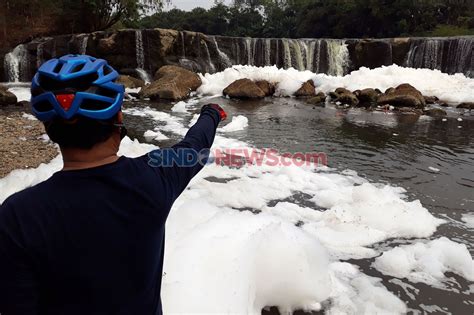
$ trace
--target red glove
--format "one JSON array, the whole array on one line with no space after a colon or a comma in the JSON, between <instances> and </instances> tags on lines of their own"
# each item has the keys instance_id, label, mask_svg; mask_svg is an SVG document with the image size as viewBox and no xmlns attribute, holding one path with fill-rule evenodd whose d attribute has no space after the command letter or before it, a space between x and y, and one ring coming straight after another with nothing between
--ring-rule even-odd
<instances>
[{"instance_id":1,"label":"red glove","mask_svg":"<svg viewBox=\"0 0 474 315\"><path fill-rule=\"evenodd\" d=\"M201 111L201 112L207 108L211 108L217 111L219 114L221 121L223 121L227 119L227 114L222 107L216 104L208 104L204 106L203 107Z\"/></svg>"}]
</instances>

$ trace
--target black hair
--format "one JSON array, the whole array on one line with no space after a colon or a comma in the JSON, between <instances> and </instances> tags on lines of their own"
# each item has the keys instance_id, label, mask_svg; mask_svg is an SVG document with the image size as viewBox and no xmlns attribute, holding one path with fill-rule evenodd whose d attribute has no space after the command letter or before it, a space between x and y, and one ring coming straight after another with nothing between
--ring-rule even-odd
<instances>
[{"instance_id":1,"label":"black hair","mask_svg":"<svg viewBox=\"0 0 474 315\"><path fill-rule=\"evenodd\" d=\"M72 120L66 120L59 118L44 123L46 132L51 140L59 145L60 147L65 148L90 149L97 144L104 142L109 139L118 128L115 124L117 119L116 117L106 120L96 120L81 116L78 116Z\"/></svg>"}]
</instances>

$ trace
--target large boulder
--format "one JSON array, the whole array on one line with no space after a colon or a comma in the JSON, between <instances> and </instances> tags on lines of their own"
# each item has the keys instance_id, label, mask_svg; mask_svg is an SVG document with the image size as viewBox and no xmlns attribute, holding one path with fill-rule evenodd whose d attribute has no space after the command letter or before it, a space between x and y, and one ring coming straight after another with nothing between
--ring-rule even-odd
<instances>
[{"instance_id":1,"label":"large boulder","mask_svg":"<svg viewBox=\"0 0 474 315\"><path fill-rule=\"evenodd\" d=\"M190 94L193 91L197 90L202 83L200 77L196 74L183 68L176 66L164 66L159 69L155 75L155 81L149 85L145 86L140 92L139 94L141 98L149 98L153 100L161 99L174 101L186 99Z\"/></svg>"},{"instance_id":2,"label":"large boulder","mask_svg":"<svg viewBox=\"0 0 474 315\"><path fill-rule=\"evenodd\" d=\"M17 97L12 93L8 91L6 87L0 86L0 106L11 105L13 105L17 103Z\"/></svg>"},{"instance_id":3,"label":"large boulder","mask_svg":"<svg viewBox=\"0 0 474 315\"><path fill-rule=\"evenodd\" d=\"M309 104L319 106L325 106L326 96L324 92L320 92L315 96L313 97L308 99L306 102Z\"/></svg>"},{"instance_id":4,"label":"large boulder","mask_svg":"<svg viewBox=\"0 0 474 315\"><path fill-rule=\"evenodd\" d=\"M467 109L471 110L474 109L474 102L464 102L466 103L462 103L457 106L458 109Z\"/></svg>"},{"instance_id":5,"label":"large boulder","mask_svg":"<svg viewBox=\"0 0 474 315\"><path fill-rule=\"evenodd\" d=\"M342 104L353 106L357 106L359 104L359 100L354 93L344 88L339 88L334 91L336 92L331 92L330 95L333 99L334 102L339 102Z\"/></svg>"},{"instance_id":6,"label":"large boulder","mask_svg":"<svg viewBox=\"0 0 474 315\"><path fill-rule=\"evenodd\" d=\"M385 94L381 95L378 100L378 105L383 105L388 104L397 107L408 107L423 108L426 104L425 99L420 91L415 88L409 84L402 84L396 88L387 90Z\"/></svg>"},{"instance_id":7,"label":"large boulder","mask_svg":"<svg viewBox=\"0 0 474 315\"><path fill-rule=\"evenodd\" d=\"M447 115L447 112L445 110L438 108L432 108L425 110L423 113L426 115L434 117L442 117Z\"/></svg>"},{"instance_id":8,"label":"large boulder","mask_svg":"<svg viewBox=\"0 0 474 315\"><path fill-rule=\"evenodd\" d=\"M223 92L224 96L229 96L230 98L245 99L256 99L265 97L265 92L254 82L249 79L240 79L235 81L225 88Z\"/></svg>"},{"instance_id":9,"label":"large boulder","mask_svg":"<svg viewBox=\"0 0 474 315\"><path fill-rule=\"evenodd\" d=\"M135 78L131 76L127 75L120 75L116 82L117 83L124 85L127 88L131 89L142 88L145 86L145 82L143 80Z\"/></svg>"},{"instance_id":10,"label":"large boulder","mask_svg":"<svg viewBox=\"0 0 474 315\"><path fill-rule=\"evenodd\" d=\"M265 96L273 96L273 95L275 92L275 86L271 83L267 81L263 80L259 81L256 81L255 83L265 94Z\"/></svg>"},{"instance_id":11,"label":"large boulder","mask_svg":"<svg viewBox=\"0 0 474 315\"><path fill-rule=\"evenodd\" d=\"M294 95L297 97L313 97L316 95L314 83L312 80L307 80L309 81L304 82L302 86L296 91Z\"/></svg>"},{"instance_id":12,"label":"large boulder","mask_svg":"<svg viewBox=\"0 0 474 315\"><path fill-rule=\"evenodd\" d=\"M356 95L361 103L376 104L379 97L380 92L379 94L375 89L369 88L367 88L360 91Z\"/></svg>"}]
</instances>

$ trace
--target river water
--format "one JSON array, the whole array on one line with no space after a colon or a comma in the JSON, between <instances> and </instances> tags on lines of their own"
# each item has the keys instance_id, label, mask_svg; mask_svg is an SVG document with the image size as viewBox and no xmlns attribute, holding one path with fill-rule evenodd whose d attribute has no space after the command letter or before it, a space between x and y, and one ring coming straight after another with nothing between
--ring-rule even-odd
<instances>
[{"instance_id":1,"label":"river water","mask_svg":"<svg viewBox=\"0 0 474 315\"><path fill-rule=\"evenodd\" d=\"M232 137L245 141L257 148L273 148L283 152L323 152L327 154L329 166L340 171L348 169L355 171L362 177L372 182L383 183L406 188L409 200L418 200L435 216L447 220L446 224L441 225L431 239L445 236L458 243L466 244L472 256L474 252L474 230L462 221L462 216L474 212L474 147L471 139L474 134L474 113L449 110L447 119L379 111L372 112L356 109L339 109L330 105L325 108L315 107L293 98L271 98L259 101L239 101L222 98L201 99L190 112L197 112L201 105L209 101L221 104L231 116L243 115L249 119L249 126L243 130L232 133ZM375 258L348 261L359 266L365 274L383 279L383 285L406 303L409 310L414 313L439 313L474 314L474 284L452 273L447 274L449 281L444 289L383 275L371 266ZM181 138L177 135L169 134L170 139L165 141L147 141L143 136L144 132L156 126L156 121L127 114L125 118L132 137L161 146L170 146ZM148 106L181 118L187 122L193 115L171 112L172 104L129 102L126 107ZM375 244L373 248L381 250L412 243L414 239L390 239L382 243ZM293 202L310 207L315 206L302 195L294 195ZM380 216L384 216L384 209L380 209Z\"/></svg>"}]
</instances>

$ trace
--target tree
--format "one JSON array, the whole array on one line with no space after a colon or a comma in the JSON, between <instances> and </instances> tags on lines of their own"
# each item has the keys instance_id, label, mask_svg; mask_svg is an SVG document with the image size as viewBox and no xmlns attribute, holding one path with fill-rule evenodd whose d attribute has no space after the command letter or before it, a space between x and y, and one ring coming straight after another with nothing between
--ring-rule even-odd
<instances>
[{"instance_id":1,"label":"tree","mask_svg":"<svg viewBox=\"0 0 474 315\"><path fill-rule=\"evenodd\" d=\"M120 21L137 19L141 11L146 10L159 9L163 6L164 2L169 2L169 0L145 0L147 1L131 0L62 0L62 11L60 23L69 26L72 32L90 32L108 29Z\"/></svg>"}]
</instances>

